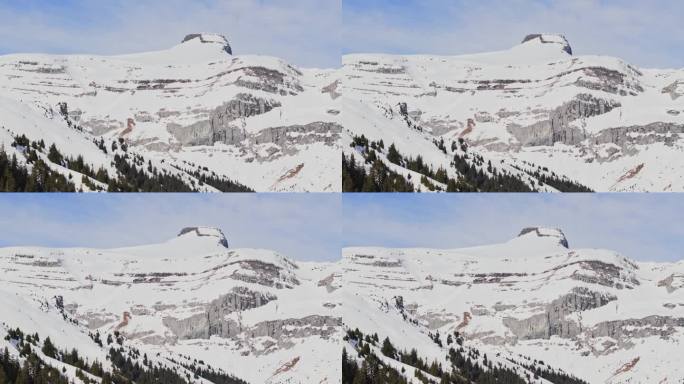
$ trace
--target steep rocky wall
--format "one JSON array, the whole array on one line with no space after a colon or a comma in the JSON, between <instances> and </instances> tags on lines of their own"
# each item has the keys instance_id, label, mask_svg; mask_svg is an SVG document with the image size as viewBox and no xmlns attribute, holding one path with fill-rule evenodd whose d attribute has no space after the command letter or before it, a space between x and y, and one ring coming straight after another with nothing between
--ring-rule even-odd
<instances>
[{"instance_id":1,"label":"steep rocky wall","mask_svg":"<svg viewBox=\"0 0 684 384\"><path fill-rule=\"evenodd\" d=\"M590 290L586 288L575 288L569 293L553 301L546 306L543 313L534 315L526 319L520 320L512 318L506 318L503 322L519 339L547 339L552 336L556 335L562 337L570 338L577 335L582 331L581 326L574 321L566 319L567 315L578 312L601 307L618 298L614 296Z\"/></svg>"},{"instance_id":2,"label":"steep rocky wall","mask_svg":"<svg viewBox=\"0 0 684 384\"><path fill-rule=\"evenodd\" d=\"M597 98L588 94L579 94L572 100L564 104L549 112L549 118L528 126L510 125L507 130L524 146L551 145L557 142L572 145L578 144L587 138L587 134L575 127L570 126L571 122L581 119L601 115L607 113L616 108L622 106L619 102Z\"/></svg>"},{"instance_id":3,"label":"steep rocky wall","mask_svg":"<svg viewBox=\"0 0 684 384\"><path fill-rule=\"evenodd\" d=\"M277 299L274 295L253 291L245 287L236 287L229 293L221 296L208 304L204 312L184 319L177 319L170 317L163 318L164 325L170 329L175 335L181 339L189 339L200 338L205 339L215 335L226 337L234 336L240 332L238 324L232 320L225 319L225 316L237 311L243 311L263 306L269 302Z\"/></svg>"}]
</instances>

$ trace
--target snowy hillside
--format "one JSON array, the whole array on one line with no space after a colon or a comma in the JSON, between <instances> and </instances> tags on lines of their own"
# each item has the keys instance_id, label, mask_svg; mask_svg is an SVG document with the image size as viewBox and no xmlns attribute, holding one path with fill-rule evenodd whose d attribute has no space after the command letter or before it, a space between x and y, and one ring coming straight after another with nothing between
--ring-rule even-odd
<instances>
[{"instance_id":1,"label":"snowy hillside","mask_svg":"<svg viewBox=\"0 0 684 384\"><path fill-rule=\"evenodd\" d=\"M75 158L80 154L96 171L102 166L111 177L124 172L114 166L114 155L142 158L142 169L154 167L183 179L184 183L196 190L223 190L221 182L232 181L257 191L339 191L339 147L341 110L336 70L300 69L275 57L244 55L235 55L225 37L212 34L191 34L182 43L167 50L119 56L16 54L0 56L0 144L24 161L25 153L21 146L11 146L16 136L24 135L31 141L44 141L48 147L53 144L65 155ZM69 161L47 163L56 173L69 174ZM81 187L81 175L74 182ZM84 190L99 188L84 185Z\"/></svg>"},{"instance_id":2,"label":"snowy hillside","mask_svg":"<svg viewBox=\"0 0 684 384\"><path fill-rule=\"evenodd\" d=\"M0 339L17 327L27 334L37 333L65 349L77 348L82 357L106 363L110 341L100 348L87 334L98 334L101 340L121 337L126 340L123 344L172 368L183 370L194 360L250 383L337 383L339 379L339 346L341 315L338 278L332 264L297 263L273 251L254 249L231 249L221 231L213 228L185 228L178 236L162 244L116 249L53 249L24 247L0 249L0 299L3 310L0 315ZM16 350L11 338L0 346ZM204 378L211 382L211 377L200 374Z\"/></svg>"},{"instance_id":3,"label":"snowy hillside","mask_svg":"<svg viewBox=\"0 0 684 384\"><path fill-rule=\"evenodd\" d=\"M572 248L572 239L567 240L560 230L541 228L525 228L518 236L503 244L451 250L425 249L348 248L343 250L344 296L344 325L349 330L357 329L366 334L378 333L378 341L388 338L397 350L417 349L418 355L430 362L435 360L445 367L450 366L446 357L448 348L461 348L486 371L487 355L491 364L515 370L522 377L535 375L530 366L549 367L590 383L681 383L684 377L680 356L684 343L684 263L638 263L609 250ZM540 374L533 382L560 382ZM347 350L354 350L354 337L348 337ZM403 365L411 373L412 367Z\"/></svg>"},{"instance_id":4,"label":"snowy hillside","mask_svg":"<svg viewBox=\"0 0 684 384\"><path fill-rule=\"evenodd\" d=\"M485 184L483 180L498 175L510 175L536 191L571 191L583 186L596 191L684 191L684 70L662 70L638 68L617 58L601 56L573 56L569 42L561 35L529 35L518 45L505 51L459 56L356 54L343 56L344 151L358 160L368 157L369 148L352 142L363 135L368 141L384 143L384 150L375 150L373 155L402 177L427 175L433 185L446 189L447 178L463 181L479 190L512 189L507 184L500 188ZM387 149L393 143L403 158L389 161ZM421 167L408 161L418 156L427 164L423 172L412 173ZM442 166L448 174L437 176L428 173L429 167L435 172ZM414 188L430 189L413 177ZM468 189L468 185L459 185L459 190Z\"/></svg>"}]
</instances>

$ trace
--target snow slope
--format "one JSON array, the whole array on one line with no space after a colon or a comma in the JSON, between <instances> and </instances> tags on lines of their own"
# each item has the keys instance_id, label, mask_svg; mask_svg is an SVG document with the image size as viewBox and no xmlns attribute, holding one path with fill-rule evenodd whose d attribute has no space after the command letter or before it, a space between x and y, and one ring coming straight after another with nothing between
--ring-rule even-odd
<instances>
[{"instance_id":1,"label":"snow slope","mask_svg":"<svg viewBox=\"0 0 684 384\"><path fill-rule=\"evenodd\" d=\"M332 264L297 263L273 251L254 249L231 249L220 230L209 228L188 228L166 243L127 248L102 250L81 248L57 249L22 247L0 249L0 302L4 310L0 313L0 321L8 328L20 327L24 332L36 332L66 347L77 347L91 360L105 361L106 353L94 346L87 333L98 331L104 336L118 331L142 352L169 360L183 360L182 356L190 356L252 383L335 383L339 381L339 349L341 302ZM65 323L56 309L55 297L62 297L64 310L78 324Z\"/></svg>"},{"instance_id":2,"label":"snow slope","mask_svg":"<svg viewBox=\"0 0 684 384\"><path fill-rule=\"evenodd\" d=\"M104 139L108 149L111 142L124 138L132 150L160 166L213 172L239 182L258 191L340 191L339 168L340 103L336 91L336 70L299 69L275 57L231 54L232 50L225 37L212 34L194 34L186 37L182 43L167 50L117 56L18 54L0 56L0 95L2 102L0 142L7 148L11 142L10 136L23 133L32 140L58 144L58 149L72 153L82 153L88 162L110 164L101 155L92 156L78 137ZM58 103L65 103L69 124L59 112Z\"/></svg>"},{"instance_id":3,"label":"snow slope","mask_svg":"<svg viewBox=\"0 0 684 384\"><path fill-rule=\"evenodd\" d=\"M609 250L571 248L560 229L530 228L506 243L462 249L445 250L435 249L345 248L343 252L344 296L344 323L347 328L357 328L367 333L377 332L381 340L388 336L399 349L417 348L420 356L444 362L447 335L459 331L467 344L491 356L499 356L507 360L542 360L552 367L559 368L591 383L680 383L684 376L679 356L684 344L684 263L645 263L633 261ZM438 332L443 336L444 348L439 347L427 336Z\"/></svg>"},{"instance_id":4,"label":"snow slope","mask_svg":"<svg viewBox=\"0 0 684 384\"><path fill-rule=\"evenodd\" d=\"M684 160L682 135L684 131L684 70L652 69L638 68L617 58L602 56L573 56L570 43L561 35L530 35L519 45L505 51L457 56L354 54L344 56L342 73L345 140L350 143L352 137L364 135L370 140L383 140L386 144L395 143L400 152L413 156L421 155L436 169L441 165L448 165L455 154L463 155L463 151L451 148L450 143L462 140L467 144L469 153L480 155L496 167L505 170L512 168L547 169L598 191L684 191ZM432 142L442 139L446 142L447 153L442 153ZM458 178L458 172L451 167L449 176ZM542 184L540 190L554 190Z\"/></svg>"}]
</instances>

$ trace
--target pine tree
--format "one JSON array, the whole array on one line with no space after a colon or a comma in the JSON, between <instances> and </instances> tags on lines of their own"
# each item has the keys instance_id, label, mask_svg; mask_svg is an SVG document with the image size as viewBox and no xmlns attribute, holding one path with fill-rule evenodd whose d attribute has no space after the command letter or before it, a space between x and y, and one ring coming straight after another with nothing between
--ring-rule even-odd
<instances>
[{"instance_id":1,"label":"pine tree","mask_svg":"<svg viewBox=\"0 0 684 384\"><path fill-rule=\"evenodd\" d=\"M383 346L382 344L381 352L386 356L393 358L395 357L396 351L395 347L393 346L388 337L386 337L383 341Z\"/></svg>"},{"instance_id":2,"label":"pine tree","mask_svg":"<svg viewBox=\"0 0 684 384\"><path fill-rule=\"evenodd\" d=\"M46 337L46 338L43 343L42 352L47 356L52 358L56 358L56 353L57 351L55 347L52 343L49 337Z\"/></svg>"},{"instance_id":3,"label":"pine tree","mask_svg":"<svg viewBox=\"0 0 684 384\"><path fill-rule=\"evenodd\" d=\"M395 164L400 165L401 163L401 155L397 150L393 143L389 146L387 157L388 161L389 161Z\"/></svg>"},{"instance_id":4,"label":"pine tree","mask_svg":"<svg viewBox=\"0 0 684 384\"><path fill-rule=\"evenodd\" d=\"M54 143L49 147L48 158L52 163L53 163L61 165L63 161L63 157L61 153L58 150L55 144Z\"/></svg>"}]
</instances>

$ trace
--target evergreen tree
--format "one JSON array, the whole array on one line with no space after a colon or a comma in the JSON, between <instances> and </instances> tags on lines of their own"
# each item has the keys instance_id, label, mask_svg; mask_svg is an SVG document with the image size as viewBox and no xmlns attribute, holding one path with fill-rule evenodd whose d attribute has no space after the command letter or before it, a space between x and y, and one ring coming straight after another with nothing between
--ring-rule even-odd
<instances>
[{"instance_id":1,"label":"evergreen tree","mask_svg":"<svg viewBox=\"0 0 684 384\"><path fill-rule=\"evenodd\" d=\"M387 159L391 162L398 165L401 165L401 160L402 156L401 155L397 150L393 142L388 149Z\"/></svg>"},{"instance_id":2,"label":"evergreen tree","mask_svg":"<svg viewBox=\"0 0 684 384\"><path fill-rule=\"evenodd\" d=\"M396 351L395 347L393 346L388 337L386 337L383 341L381 352L386 356L393 358L395 357Z\"/></svg>"},{"instance_id":3,"label":"evergreen tree","mask_svg":"<svg viewBox=\"0 0 684 384\"><path fill-rule=\"evenodd\" d=\"M58 150L55 144L54 143L49 147L48 158L52 163L53 163L61 165L63 161L63 157L61 153Z\"/></svg>"},{"instance_id":4,"label":"evergreen tree","mask_svg":"<svg viewBox=\"0 0 684 384\"><path fill-rule=\"evenodd\" d=\"M44 340L42 350L42 352L47 356L52 358L56 358L56 353L57 351L55 347L52 343L49 337L48 337Z\"/></svg>"}]
</instances>

